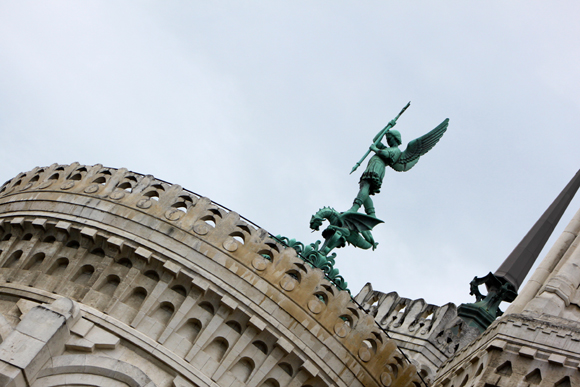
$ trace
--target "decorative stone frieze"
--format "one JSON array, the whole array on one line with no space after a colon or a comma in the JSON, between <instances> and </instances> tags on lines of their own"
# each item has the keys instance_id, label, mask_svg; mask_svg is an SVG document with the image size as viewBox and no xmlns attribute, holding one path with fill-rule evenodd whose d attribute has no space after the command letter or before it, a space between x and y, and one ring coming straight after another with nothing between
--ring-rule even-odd
<instances>
[{"instance_id":1,"label":"decorative stone frieze","mask_svg":"<svg viewBox=\"0 0 580 387\"><path fill-rule=\"evenodd\" d=\"M503 317L490 326L483 335L459 352L441 367L433 387L484 386L499 386L504 387L536 385L543 386L574 386L580 384L580 375L578 369L580 362L580 324L568 320L546 315L539 319L523 315L510 314Z\"/></svg>"},{"instance_id":2,"label":"decorative stone frieze","mask_svg":"<svg viewBox=\"0 0 580 387\"><path fill-rule=\"evenodd\" d=\"M368 282L355 298L375 319L380 326L387 330L389 334L414 362L425 380L429 381L433 379L438 368L449 358L476 338L479 334L478 330L467 325L457 314L457 308L454 304L450 303L440 307L435 305L427 304L423 299L413 300L401 297L396 292L384 293L373 290L372 285Z\"/></svg>"},{"instance_id":3,"label":"decorative stone frieze","mask_svg":"<svg viewBox=\"0 0 580 387\"><path fill-rule=\"evenodd\" d=\"M75 301L81 310L79 320L67 325L67 332L58 343L58 351L47 358L24 385L60 385L63 377L73 386L86 379L94 385L101 385L158 386L275 386L279 387L368 386L403 387L421 384L415 366L408 363L391 340L375 324L373 317L360 310L347 293L334 287L319 270L311 267L297 256L295 251L278 243L267 233L207 199L161 180L120 169L75 164L53 165L21 174L0 187L0 328L0 335L17 330L34 308L27 310L26 302L52 305L66 299Z\"/></svg>"}]
</instances>

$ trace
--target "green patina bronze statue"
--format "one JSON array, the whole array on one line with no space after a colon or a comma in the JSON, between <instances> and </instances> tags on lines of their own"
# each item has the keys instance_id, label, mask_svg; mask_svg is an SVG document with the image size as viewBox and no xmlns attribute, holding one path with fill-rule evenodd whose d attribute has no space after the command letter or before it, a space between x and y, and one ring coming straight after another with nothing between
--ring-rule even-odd
<instances>
[{"instance_id":1,"label":"green patina bronze statue","mask_svg":"<svg viewBox=\"0 0 580 387\"><path fill-rule=\"evenodd\" d=\"M371 233L372 228L383 221L376 218L374 206L371 196L379 193L387 166L399 172L408 171L418 162L419 158L433 148L443 135L448 127L448 119L426 134L410 142L404 152L398 148L402 144L400 132L391 129L396 125L398 119L410 105L410 101L393 120L374 137L373 143L363 157L354 167L351 172L355 171L370 153L374 152L359 182L360 188L352 207L344 213L339 213L333 209L325 207L312 217L310 224L310 229L319 230L325 218L331 223L321 234L326 239L319 252L326 257L332 249L344 247L347 242L361 249L376 248L377 244ZM357 212L363 205L366 215ZM381 142L384 136L388 145L387 147Z\"/></svg>"},{"instance_id":2,"label":"green patina bronze statue","mask_svg":"<svg viewBox=\"0 0 580 387\"><path fill-rule=\"evenodd\" d=\"M321 233L325 241L319 250L325 257L335 248L340 248L345 246L347 242L356 247L363 249L376 248L377 244L374 240L370 232L375 225L384 222L374 217L355 212L348 212L340 213L332 208L324 207L311 217L310 228L314 230L318 231L325 219L329 221L330 225Z\"/></svg>"},{"instance_id":3,"label":"green patina bronze statue","mask_svg":"<svg viewBox=\"0 0 580 387\"><path fill-rule=\"evenodd\" d=\"M360 189L357 196L354 201L353 205L347 212L357 212L360 207L364 206L365 212L370 216L375 216L375 211L371 196L380 192L387 165L398 172L404 172L410 170L419 160L419 158L433 148L443 135L447 129L449 120L445 119L441 124L426 134L410 142L404 152L398 148L402 144L401 135L397 130L391 130L400 116L408 107L409 103L403 109L396 118L389 123L384 129L375 136L373 143L367 152L363 157L354 167L351 173L355 171L362 162L371 151L375 153L371 158L364 173L362 175L359 182ZM388 147L381 142L383 135L386 140Z\"/></svg>"},{"instance_id":4,"label":"green patina bronze statue","mask_svg":"<svg viewBox=\"0 0 580 387\"><path fill-rule=\"evenodd\" d=\"M310 229L318 231L326 219L330 224L322 233L325 242L320 246L320 240L305 246L300 242L280 236L277 239L295 249L300 256L313 266L323 269L329 278L341 289L346 289L347 284L334 267L334 260L336 253L331 253L332 249L345 247L347 243L362 249L375 249L378 244L374 239L371 232L376 225L384 222L376 217L373 202L370 197L380 192L387 165L398 172L404 172L409 170L418 162L419 158L435 146L447 129L449 120L445 119L442 123L428 133L410 142L404 152L398 148L402 144L400 132L392 130L401 114L409 107L410 101L393 120L375 136L369 149L351 171L352 174L372 151L374 153L359 181L360 188L351 208L343 213L328 207L321 208L310 220ZM357 212L363 205L366 214ZM387 141L388 147L382 143L383 138Z\"/></svg>"}]
</instances>

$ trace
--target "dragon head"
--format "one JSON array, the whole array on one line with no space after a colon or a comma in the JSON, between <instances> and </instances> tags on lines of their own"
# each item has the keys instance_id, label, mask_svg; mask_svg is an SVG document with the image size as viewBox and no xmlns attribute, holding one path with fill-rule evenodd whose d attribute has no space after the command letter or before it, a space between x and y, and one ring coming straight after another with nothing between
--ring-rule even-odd
<instances>
[{"instance_id":1,"label":"dragon head","mask_svg":"<svg viewBox=\"0 0 580 387\"><path fill-rule=\"evenodd\" d=\"M310 227L313 231L314 230L318 231L320 227L324 221L324 219L316 215L313 215L311 218L310 223Z\"/></svg>"}]
</instances>

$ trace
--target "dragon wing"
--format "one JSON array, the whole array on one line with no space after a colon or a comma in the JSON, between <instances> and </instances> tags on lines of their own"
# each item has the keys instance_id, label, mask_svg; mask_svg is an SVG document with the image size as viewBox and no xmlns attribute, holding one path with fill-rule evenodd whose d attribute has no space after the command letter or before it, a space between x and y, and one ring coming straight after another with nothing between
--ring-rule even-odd
<instances>
[{"instance_id":1,"label":"dragon wing","mask_svg":"<svg viewBox=\"0 0 580 387\"><path fill-rule=\"evenodd\" d=\"M383 221L372 216L356 212L345 212L340 214L340 218L344 226L351 230L359 232L371 230L378 224L383 223Z\"/></svg>"},{"instance_id":2,"label":"dragon wing","mask_svg":"<svg viewBox=\"0 0 580 387\"><path fill-rule=\"evenodd\" d=\"M449 119L447 118L435 128L426 134L410 142L405 150L397 161L391 166L395 171L404 172L409 170L418 162L419 158L433 148L447 130Z\"/></svg>"}]
</instances>

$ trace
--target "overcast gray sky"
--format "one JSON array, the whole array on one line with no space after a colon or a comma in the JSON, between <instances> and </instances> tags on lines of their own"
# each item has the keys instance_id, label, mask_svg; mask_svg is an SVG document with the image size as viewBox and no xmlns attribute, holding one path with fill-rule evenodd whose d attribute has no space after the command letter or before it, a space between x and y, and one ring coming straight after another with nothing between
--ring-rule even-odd
<instances>
[{"instance_id":1,"label":"overcast gray sky","mask_svg":"<svg viewBox=\"0 0 580 387\"><path fill-rule=\"evenodd\" d=\"M567 1L348 1L12 1L0 0L0 85L1 181L37 166L75 162L125 168L173 182L229 207L272 233L294 237L308 244L321 236L308 230L309 217L323 205L348 210L357 192L360 173L348 174L376 134L410 100L412 105L397 123L405 144L450 117L450 127L438 145L407 173L387 171L382 192L375 199L377 216L386 221L373 232L380 247L374 252L347 248L338 251L337 266L355 294L369 280L376 289L439 304L469 302L469 280L495 270L580 167L580 65L580 2ZM580 198L574 200L551 240L550 245L580 206Z\"/></svg>"}]
</instances>

